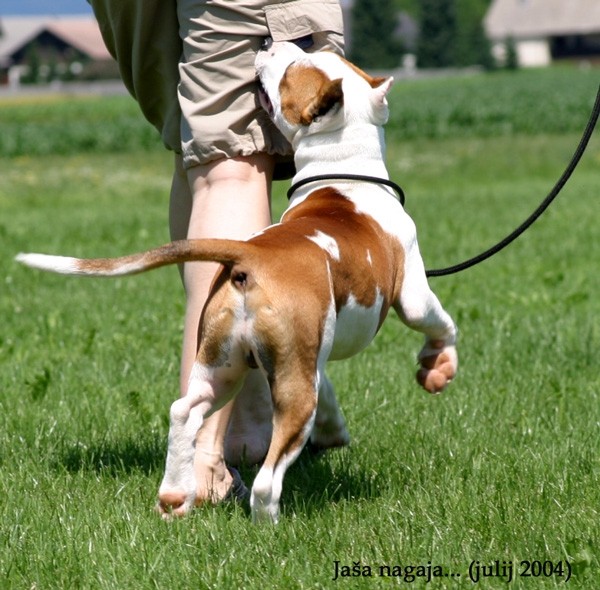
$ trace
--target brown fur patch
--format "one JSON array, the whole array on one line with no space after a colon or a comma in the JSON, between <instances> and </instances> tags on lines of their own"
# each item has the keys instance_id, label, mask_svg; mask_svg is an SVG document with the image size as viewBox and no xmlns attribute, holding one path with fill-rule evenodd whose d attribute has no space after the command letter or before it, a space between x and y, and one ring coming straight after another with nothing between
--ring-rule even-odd
<instances>
[{"instance_id":1,"label":"brown fur patch","mask_svg":"<svg viewBox=\"0 0 600 590\"><path fill-rule=\"evenodd\" d=\"M339 58L355 72L368 82L371 87L376 88L382 84L388 79L385 77L375 77L371 76L355 65L344 58Z\"/></svg>"},{"instance_id":2,"label":"brown fur patch","mask_svg":"<svg viewBox=\"0 0 600 590\"><path fill-rule=\"evenodd\" d=\"M330 266L335 292L336 308L338 312L352 294L360 305L370 308L375 302L378 291L385 299L384 309L386 313L391 302L397 298L402 284L404 252L399 241L382 232L380 226L369 216L357 212L354 204L334 189L327 188L315 191L301 204L287 212L284 217L285 222L292 222L302 226L306 236L313 236L317 230L335 239L340 253L340 261L330 260Z\"/></svg>"},{"instance_id":3,"label":"brown fur patch","mask_svg":"<svg viewBox=\"0 0 600 590\"><path fill-rule=\"evenodd\" d=\"M343 102L342 83L341 79L332 80L322 71L314 67L298 64L293 64L288 67L279 87L283 116L292 124L309 125L315 117L323 115L337 103Z\"/></svg>"}]
</instances>

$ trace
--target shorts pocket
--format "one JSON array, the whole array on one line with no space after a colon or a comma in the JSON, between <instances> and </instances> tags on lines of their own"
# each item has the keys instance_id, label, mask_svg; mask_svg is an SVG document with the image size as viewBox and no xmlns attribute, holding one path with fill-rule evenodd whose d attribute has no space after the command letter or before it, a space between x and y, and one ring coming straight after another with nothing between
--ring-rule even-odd
<instances>
[{"instance_id":1,"label":"shorts pocket","mask_svg":"<svg viewBox=\"0 0 600 590\"><path fill-rule=\"evenodd\" d=\"M264 7L268 28L273 41L290 41L318 33L328 33L335 37L343 37L343 21L341 7L337 0L293 0L286 2L281 2Z\"/></svg>"}]
</instances>

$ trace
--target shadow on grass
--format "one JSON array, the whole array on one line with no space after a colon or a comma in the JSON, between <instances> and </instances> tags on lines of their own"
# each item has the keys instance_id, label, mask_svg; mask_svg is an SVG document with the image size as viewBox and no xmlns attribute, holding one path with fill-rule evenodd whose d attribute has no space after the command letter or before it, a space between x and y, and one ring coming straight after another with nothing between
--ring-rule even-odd
<instances>
[{"instance_id":1,"label":"shadow on grass","mask_svg":"<svg viewBox=\"0 0 600 590\"><path fill-rule=\"evenodd\" d=\"M329 505L361 499L373 499L380 496L385 485L385 476L364 468L354 459L352 449L333 449L317 455L307 448L285 474L282 507L294 513L309 515L322 512ZM54 456L53 467L73 473L88 472L117 477L133 473L139 473L149 476L164 470L166 443L159 435L144 437L124 437L86 443L66 441ZM250 489L260 466L241 466L240 470L243 480ZM247 513L249 507L245 501L243 507Z\"/></svg>"},{"instance_id":2,"label":"shadow on grass","mask_svg":"<svg viewBox=\"0 0 600 590\"><path fill-rule=\"evenodd\" d=\"M135 438L131 437L85 443L76 442L72 443L65 442L64 448L59 451L54 461L55 466L71 472L89 471L117 476L126 473L138 472L148 475L164 468L166 448L166 441L161 437L157 435Z\"/></svg>"},{"instance_id":3,"label":"shadow on grass","mask_svg":"<svg viewBox=\"0 0 600 590\"><path fill-rule=\"evenodd\" d=\"M282 507L284 512L306 515L319 514L330 505L346 502L353 502L360 499L373 499L380 496L385 485L384 476L363 468L355 459L351 448L333 449L319 454L306 447L300 456L286 473L283 484ZM240 471L243 479L250 489L259 467L241 467Z\"/></svg>"}]
</instances>

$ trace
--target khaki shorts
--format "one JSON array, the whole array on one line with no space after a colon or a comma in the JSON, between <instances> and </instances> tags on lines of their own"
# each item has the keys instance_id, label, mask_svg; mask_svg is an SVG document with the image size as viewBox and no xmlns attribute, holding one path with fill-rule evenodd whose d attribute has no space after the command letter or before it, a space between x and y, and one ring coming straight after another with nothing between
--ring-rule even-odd
<instances>
[{"instance_id":1,"label":"khaki shorts","mask_svg":"<svg viewBox=\"0 0 600 590\"><path fill-rule=\"evenodd\" d=\"M258 105L253 61L265 37L270 36L277 42L311 36L309 51L327 48L342 53L343 43L342 15L338 0L251 0L243 2L239 0L90 0L107 47L117 60L124 83L140 105L144 116L159 130L166 147L183 154L184 166L189 167L225 157L245 156L260 152L283 156L282 161L290 161L291 148Z\"/></svg>"}]
</instances>

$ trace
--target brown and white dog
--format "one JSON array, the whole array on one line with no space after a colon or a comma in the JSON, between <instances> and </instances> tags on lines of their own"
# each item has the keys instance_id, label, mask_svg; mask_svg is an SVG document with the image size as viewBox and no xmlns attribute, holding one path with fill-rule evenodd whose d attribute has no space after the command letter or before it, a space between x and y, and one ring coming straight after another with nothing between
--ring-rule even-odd
<instances>
[{"instance_id":1,"label":"brown and white dog","mask_svg":"<svg viewBox=\"0 0 600 590\"><path fill-rule=\"evenodd\" d=\"M175 506L171 500L162 502L162 513L184 514L194 507L196 485L193 466L195 437L205 418L235 396L249 369L258 367L270 385L273 404L273 430L267 456L253 483L251 498L252 519L277 521L284 474L309 439L323 447L347 444L349 438L331 385L324 373L326 360L350 357L371 343L391 306L408 326L425 334L417 380L428 392L438 393L451 381L457 371L456 327L428 286L417 243L415 226L387 185L339 179L334 181L313 180L297 189L281 221L245 241L211 239L178 241L143 253L112 259L84 259L21 253L17 260L34 267L67 274L106 276L134 274L165 265L193 261L219 261L223 266L216 276L201 321L199 349L186 395L172 404L166 470L158 498L181 497ZM373 78L333 53L306 54L291 43L276 43L258 55L256 65L264 95L262 103L295 150L296 182L325 174L361 173L387 180L382 126L388 118L387 94L393 79Z\"/></svg>"}]
</instances>

